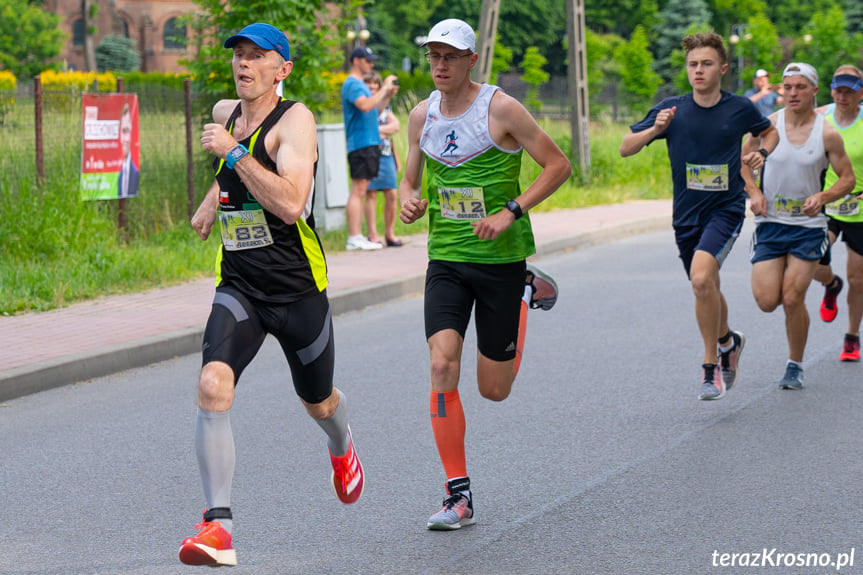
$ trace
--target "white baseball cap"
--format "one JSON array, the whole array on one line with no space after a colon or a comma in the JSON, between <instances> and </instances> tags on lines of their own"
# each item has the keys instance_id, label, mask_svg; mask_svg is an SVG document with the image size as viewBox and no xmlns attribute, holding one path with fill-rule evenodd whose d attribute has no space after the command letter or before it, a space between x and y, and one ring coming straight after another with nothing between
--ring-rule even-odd
<instances>
[{"instance_id":1,"label":"white baseball cap","mask_svg":"<svg viewBox=\"0 0 863 575\"><path fill-rule=\"evenodd\" d=\"M806 63L792 62L787 65L784 70L782 76L784 78L790 76L798 75L802 76L812 83L814 86L818 86L818 74L814 67Z\"/></svg>"},{"instance_id":2,"label":"white baseball cap","mask_svg":"<svg viewBox=\"0 0 863 575\"><path fill-rule=\"evenodd\" d=\"M428 37L422 45L423 47L430 43L441 43L449 45L461 50L469 50L472 52L476 52L476 36L474 30L464 21L457 19L446 19L434 25L430 31Z\"/></svg>"}]
</instances>

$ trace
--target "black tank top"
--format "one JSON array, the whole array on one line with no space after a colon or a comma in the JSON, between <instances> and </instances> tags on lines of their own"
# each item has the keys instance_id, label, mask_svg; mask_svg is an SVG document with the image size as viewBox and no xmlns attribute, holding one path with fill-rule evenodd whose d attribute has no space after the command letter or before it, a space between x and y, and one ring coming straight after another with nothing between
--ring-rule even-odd
<instances>
[{"instance_id":1,"label":"black tank top","mask_svg":"<svg viewBox=\"0 0 863 575\"><path fill-rule=\"evenodd\" d=\"M303 299L323 291L327 284L325 259L322 246L314 228L312 209L314 192L312 188L305 215L294 224L288 224L262 208L254 196L254 190L249 190L233 169L226 168L224 160L217 158L213 163L220 189L219 206L220 225L224 231L226 217L244 218L262 212L272 239L272 244L247 249L231 250L222 244L217 261L218 286L231 285L253 299L271 303L287 303ZM267 169L276 173L278 168L267 152L265 144L266 135L295 102L283 98L252 134L239 142L249 149L251 155ZM226 129L230 132L242 109L239 103L226 124Z\"/></svg>"}]
</instances>

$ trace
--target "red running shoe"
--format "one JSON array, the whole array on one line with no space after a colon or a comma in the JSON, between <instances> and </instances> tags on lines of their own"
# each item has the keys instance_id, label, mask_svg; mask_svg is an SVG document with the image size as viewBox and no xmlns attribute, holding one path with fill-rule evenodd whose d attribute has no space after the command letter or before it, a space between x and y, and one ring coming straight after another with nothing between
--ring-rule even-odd
<instances>
[{"instance_id":1,"label":"red running shoe","mask_svg":"<svg viewBox=\"0 0 863 575\"><path fill-rule=\"evenodd\" d=\"M205 521L195 526L199 531L196 536L187 538L182 542L179 552L179 557L181 562L188 565L204 565L215 567L224 565L229 566L237 566L236 554L232 544L232 535L224 529L219 521Z\"/></svg>"},{"instance_id":2,"label":"red running shoe","mask_svg":"<svg viewBox=\"0 0 863 575\"><path fill-rule=\"evenodd\" d=\"M338 457L330 455L333 472L331 478L333 490L340 501L345 504L353 504L360 498L364 489L364 472L353 443L349 427L348 433L351 438L348 451L344 456Z\"/></svg>"},{"instance_id":3,"label":"red running shoe","mask_svg":"<svg viewBox=\"0 0 863 575\"><path fill-rule=\"evenodd\" d=\"M850 334L846 334L844 340L843 350L840 356L840 361L860 361L860 345L859 336L855 336Z\"/></svg>"},{"instance_id":4,"label":"red running shoe","mask_svg":"<svg viewBox=\"0 0 863 575\"><path fill-rule=\"evenodd\" d=\"M820 308L820 315L822 320L826 322L831 322L836 318L838 311L838 307L836 304L836 300L844 285L842 278L836 275L834 280L836 285L834 288L826 287Z\"/></svg>"}]
</instances>

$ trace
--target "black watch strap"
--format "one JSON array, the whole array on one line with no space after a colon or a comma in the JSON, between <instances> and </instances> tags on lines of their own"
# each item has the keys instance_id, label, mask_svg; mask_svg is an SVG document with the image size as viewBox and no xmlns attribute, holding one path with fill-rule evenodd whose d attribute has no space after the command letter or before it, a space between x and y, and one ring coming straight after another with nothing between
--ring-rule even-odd
<instances>
[{"instance_id":1,"label":"black watch strap","mask_svg":"<svg viewBox=\"0 0 863 575\"><path fill-rule=\"evenodd\" d=\"M761 148L757 150L765 159L768 157L769 153L766 149L762 148Z\"/></svg>"},{"instance_id":2,"label":"black watch strap","mask_svg":"<svg viewBox=\"0 0 863 575\"><path fill-rule=\"evenodd\" d=\"M505 207L514 214L516 220L523 216L523 212L521 206L514 200L510 200L506 203Z\"/></svg>"}]
</instances>

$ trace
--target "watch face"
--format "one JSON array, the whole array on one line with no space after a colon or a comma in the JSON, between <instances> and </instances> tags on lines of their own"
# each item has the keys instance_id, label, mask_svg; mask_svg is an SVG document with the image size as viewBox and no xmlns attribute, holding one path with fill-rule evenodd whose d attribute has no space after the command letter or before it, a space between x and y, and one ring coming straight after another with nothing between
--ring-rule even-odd
<instances>
[{"instance_id":1,"label":"watch face","mask_svg":"<svg viewBox=\"0 0 863 575\"><path fill-rule=\"evenodd\" d=\"M245 151L245 150L239 147L236 147L231 150L231 154L234 159L238 160L244 156L246 152Z\"/></svg>"}]
</instances>

